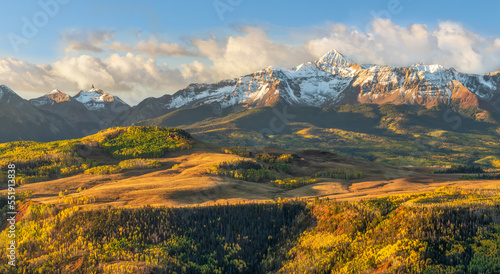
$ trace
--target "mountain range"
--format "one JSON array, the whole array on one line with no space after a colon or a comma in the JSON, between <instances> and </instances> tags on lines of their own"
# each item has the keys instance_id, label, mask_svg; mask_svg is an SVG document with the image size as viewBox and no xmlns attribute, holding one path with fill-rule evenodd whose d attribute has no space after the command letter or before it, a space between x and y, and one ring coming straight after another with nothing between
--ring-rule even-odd
<instances>
[{"instance_id":1,"label":"mountain range","mask_svg":"<svg viewBox=\"0 0 500 274\"><path fill-rule=\"evenodd\" d=\"M382 104L386 103L419 105L427 108L441 104L456 106L460 108L477 107L490 111L500 111L500 71L483 75L461 73L452 68L445 68L439 65L429 65L417 64L407 67L396 67L359 64L333 49L314 62L305 63L290 69L271 66L251 74L240 77L211 84L192 84L172 95L165 95L159 98L148 98L126 112L117 120L116 125L130 125L141 120L154 118L178 109L210 104L215 104L214 109L225 109L236 106L245 108L273 106L279 103L294 106L329 107L337 105L362 103L367 104Z\"/></svg>"},{"instance_id":2,"label":"mountain range","mask_svg":"<svg viewBox=\"0 0 500 274\"><path fill-rule=\"evenodd\" d=\"M25 100L5 85L0 85L0 124L2 128L0 138L0 142L23 140L48 141L80 137L94 133L110 126L111 122L119 115L131 107L117 97L93 87L88 91L81 91L73 97L56 89L45 95L35 99Z\"/></svg>"},{"instance_id":3,"label":"mountain range","mask_svg":"<svg viewBox=\"0 0 500 274\"><path fill-rule=\"evenodd\" d=\"M500 112L500 71L482 75L462 73L452 68L445 68L439 65L416 64L408 67L399 67L359 64L339 52L332 50L313 62L304 63L292 68L275 67L271 66L247 75L210 84L191 84L171 95L167 94L158 98L147 98L132 108L119 98L94 87L87 91L80 91L74 97L56 90L41 97L27 101L21 98L5 85L0 87L0 116L2 116L2 132L0 141L27 140L43 141L84 136L111 126L127 126L135 124L178 125L189 125L211 117L219 117L262 107L285 106L295 108L311 107L320 109L357 104L368 104L381 105L385 104L404 105L425 109L441 106L446 106L456 111L474 108L476 116L479 120Z\"/></svg>"}]
</instances>

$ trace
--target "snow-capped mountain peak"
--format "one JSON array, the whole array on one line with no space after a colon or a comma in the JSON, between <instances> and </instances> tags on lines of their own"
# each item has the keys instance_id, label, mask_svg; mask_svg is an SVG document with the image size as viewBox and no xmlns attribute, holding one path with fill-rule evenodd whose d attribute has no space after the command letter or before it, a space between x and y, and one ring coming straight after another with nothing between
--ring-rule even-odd
<instances>
[{"instance_id":1,"label":"snow-capped mountain peak","mask_svg":"<svg viewBox=\"0 0 500 274\"><path fill-rule=\"evenodd\" d=\"M107 105L114 103L128 107L130 107L126 103L119 98L103 91L102 89L96 88L92 85L90 90L86 91L82 90L76 94L73 98L79 102L85 105L86 108L90 110L101 110L105 109Z\"/></svg>"},{"instance_id":2,"label":"snow-capped mountain peak","mask_svg":"<svg viewBox=\"0 0 500 274\"><path fill-rule=\"evenodd\" d=\"M319 69L326 71L332 74L338 74L344 76L350 75L352 76L356 71L353 65L357 63L348 57L339 52L335 50L331 50L318 59L314 62Z\"/></svg>"},{"instance_id":3,"label":"snow-capped mountain peak","mask_svg":"<svg viewBox=\"0 0 500 274\"><path fill-rule=\"evenodd\" d=\"M58 103L72 101L72 97L65 93L64 93L57 89L55 89L50 92L40 97L32 99L29 100L31 104L37 107L41 107L51 105Z\"/></svg>"},{"instance_id":4,"label":"snow-capped mountain peak","mask_svg":"<svg viewBox=\"0 0 500 274\"><path fill-rule=\"evenodd\" d=\"M316 61L317 65L319 63L324 63L332 66L343 67L349 67L357 62L354 61L336 50L331 50L322 56L317 60Z\"/></svg>"},{"instance_id":5,"label":"snow-capped mountain peak","mask_svg":"<svg viewBox=\"0 0 500 274\"><path fill-rule=\"evenodd\" d=\"M55 89L50 92L48 93L51 94L58 94L63 92L59 91L61 90Z\"/></svg>"}]
</instances>

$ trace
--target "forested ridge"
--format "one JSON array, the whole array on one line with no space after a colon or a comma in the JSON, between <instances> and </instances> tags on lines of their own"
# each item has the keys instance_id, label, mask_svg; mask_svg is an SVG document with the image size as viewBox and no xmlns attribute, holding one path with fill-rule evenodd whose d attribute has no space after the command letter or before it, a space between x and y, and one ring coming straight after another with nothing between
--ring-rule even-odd
<instances>
[{"instance_id":1,"label":"forested ridge","mask_svg":"<svg viewBox=\"0 0 500 274\"><path fill-rule=\"evenodd\" d=\"M500 206L499 189L473 190L444 187L433 192L401 195L350 202L337 202L326 199L306 200L281 200L249 204L224 204L202 207L198 206L179 208L157 207L125 208L101 207L83 209L76 206L62 206L31 204L18 229L18 266L13 273L53 273L54 268L63 273L115 273L119 271L126 273L359 273L497 273L500 269ZM2 257L0 271L9 271L6 259ZM6 241L6 230L0 234L2 241ZM6 246L3 242L0 251L4 254ZM20 204L30 201L26 198Z\"/></svg>"}]
</instances>

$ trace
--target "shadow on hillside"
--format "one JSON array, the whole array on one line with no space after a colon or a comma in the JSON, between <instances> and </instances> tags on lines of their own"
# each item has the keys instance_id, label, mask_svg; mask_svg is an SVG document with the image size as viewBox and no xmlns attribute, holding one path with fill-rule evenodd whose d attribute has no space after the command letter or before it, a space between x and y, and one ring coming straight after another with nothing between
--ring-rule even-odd
<instances>
[{"instance_id":1,"label":"shadow on hillside","mask_svg":"<svg viewBox=\"0 0 500 274\"><path fill-rule=\"evenodd\" d=\"M274 200L278 197L286 197L286 191L272 186L268 183L256 183L240 181L236 183L230 182L226 182L206 188L201 189L177 190L164 194L162 198L174 201L177 203L189 205L194 205L202 203L213 202L224 203L228 200L236 201L263 200ZM308 190L312 196L320 194L315 190L308 189ZM307 188L311 186L303 186ZM295 191L301 188L296 188Z\"/></svg>"}]
</instances>

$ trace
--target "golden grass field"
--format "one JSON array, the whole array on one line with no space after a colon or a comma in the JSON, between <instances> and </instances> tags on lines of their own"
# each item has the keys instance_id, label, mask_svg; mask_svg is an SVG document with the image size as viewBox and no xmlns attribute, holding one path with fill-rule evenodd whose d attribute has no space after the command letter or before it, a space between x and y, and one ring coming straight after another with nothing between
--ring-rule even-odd
<instances>
[{"instance_id":1,"label":"golden grass field","mask_svg":"<svg viewBox=\"0 0 500 274\"><path fill-rule=\"evenodd\" d=\"M460 174L431 174L429 168L418 168L412 169L392 167L322 151L306 150L287 150L286 152L298 156L292 163L293 168L291 172L294 176L306 176L326 168L354 168L364 173L363 178L354 180L324 179L317 183L290 190L284 190L273 186L269 183L253 183L225 177L218 177L206 174L207 168L223 161L241 158L240 156L221 153L216 146L197 141L192 150L171 152L158 160L163 164L158 169L129 170L118 174L104 175L79 174L69 177L19 186L16 191L20 192L28 190L33 191L33 201L43 203L59 203L59 191L67 192L67 197L92 196L96 197L96 202L86 206L104 205L121 206L163 205L169 206L206 205L220 203L251 202L281 198L304 198L325 197L338 200L352 200L406 193L428 192L442 186L455 186L468 189L481 188L500 188L500 180L460 180ZM118 161L95 150L91 157L104 164L116 164ZM266 148L261 151L281 153L286 151L276 148ZM78 187L83 191L77 192ZM7 193L3 189L0 193Z\"/></svg>"}]
</instances>

